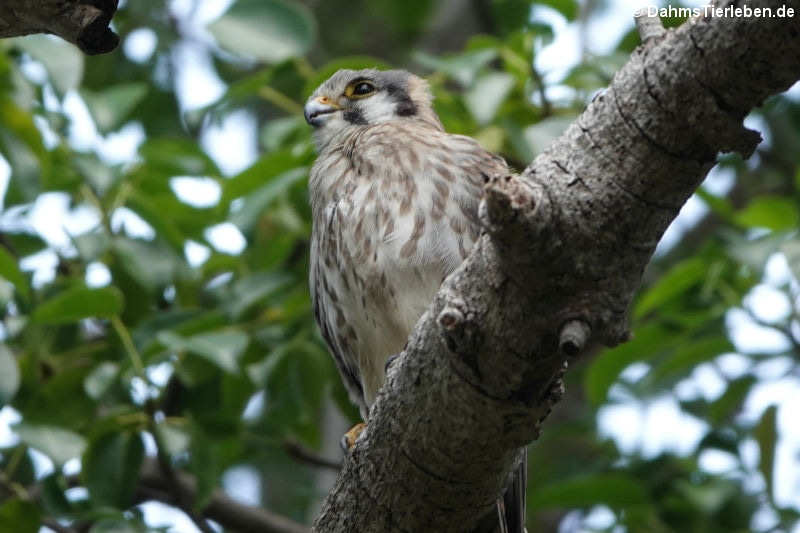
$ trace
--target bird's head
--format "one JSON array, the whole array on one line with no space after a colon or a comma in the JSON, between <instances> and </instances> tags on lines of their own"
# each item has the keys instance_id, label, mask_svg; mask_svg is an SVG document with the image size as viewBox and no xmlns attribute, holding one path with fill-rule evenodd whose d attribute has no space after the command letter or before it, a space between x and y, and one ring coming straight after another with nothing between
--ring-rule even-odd
<instances>
[{"instance_id":1,"label":"bird's head","mask_svg":"<svg viewBox=\"0 0 800 533\"><path fill-rule=\"evenodd\" d=\"M418 120L442 130L441 123L432 108L432 97L426 81L408 72L401 70L380 71L375 69L353 70L344 69L338 71L315 90L306 103L304 110L306 120L315 130L315 136L318 147L323 147L340 132L349 127L371 125L394 120Z\"/></svg>"}]
</instances>

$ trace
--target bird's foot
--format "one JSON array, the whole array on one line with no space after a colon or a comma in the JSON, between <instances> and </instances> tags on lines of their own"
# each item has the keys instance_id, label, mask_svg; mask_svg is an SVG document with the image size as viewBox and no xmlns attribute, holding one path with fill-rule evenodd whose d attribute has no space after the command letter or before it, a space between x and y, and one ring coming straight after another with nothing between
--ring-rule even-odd
<instances>
[{"instance_id":1,"label":"bird's foot","mask_svg":"<svg viewBox=\"0 0 800 533\"><path fill-rule=\"evenodd\" d=\"M399 358L400 354L398 353L399 354L394 354L389 356L386 361L384 367L384 372L386 373L396 360Z\"/></svg>"},{"instance_id":2,"label":"bird's foot","mask_svg":"<svg viewBox=\"0 0 800 533\"><path fill-rule=\"evenodd\" d=\"M352 427L349 431L342 436L340 443L342 449L346 454L352 449L359 435L363 432L366 427L366 423L358 423Z\"/></svg>"}]
</instances>

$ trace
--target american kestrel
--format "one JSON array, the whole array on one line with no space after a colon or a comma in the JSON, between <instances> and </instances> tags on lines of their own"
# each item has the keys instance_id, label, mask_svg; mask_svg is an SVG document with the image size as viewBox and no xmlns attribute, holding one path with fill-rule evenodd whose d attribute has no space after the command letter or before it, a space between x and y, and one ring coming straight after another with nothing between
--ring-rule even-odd
<instances>
[{"instance_id":1,"label":"american kestrel","mask_svg":"<svg viewBox=\"0 0 800 533\"><path fill-rule=\"evenodd\" d=\"M432 106L432 97L426 81L403 70L340 70L315 90L305 105L305 118L313 128L318 155L310 174L309 186L313 220L311 243L310 286L315 318L353 402L359 407L364 421L383 381L387 358L402 351L412 329L429 305L444 279L463 262L479 235L478 208L486 178L510 172L503 159L487 151L469 137L446 133ZM508 502L510 493L524 491L524 473L514 490L507 491L505 514L509 532L522 531L523 502Z\"/></svg>"}]
</instances>

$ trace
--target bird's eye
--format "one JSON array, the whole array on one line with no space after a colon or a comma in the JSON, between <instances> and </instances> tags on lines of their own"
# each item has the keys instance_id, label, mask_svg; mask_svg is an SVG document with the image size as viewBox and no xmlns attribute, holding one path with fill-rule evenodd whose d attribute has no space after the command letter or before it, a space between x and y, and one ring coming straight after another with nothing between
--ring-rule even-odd
<instances>
[{"instance_id":1,"label":"bird's eye","mask_svg":"<svg viewBox=\"0 0 800 533\"><path fill-rule=\"evenodd\" d=\"M362 98L373 94L376 90L375 86L371 82L365 81L360 81L350 85L346 91L346 96L350 98Z\"/></svg>"}]
</instances>

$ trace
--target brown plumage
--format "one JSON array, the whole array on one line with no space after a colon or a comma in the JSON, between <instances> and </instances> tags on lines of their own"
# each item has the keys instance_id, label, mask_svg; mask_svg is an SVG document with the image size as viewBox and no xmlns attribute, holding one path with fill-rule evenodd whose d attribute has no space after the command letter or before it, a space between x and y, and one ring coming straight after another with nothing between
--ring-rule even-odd
<instances>
[{"instance_id":1,"label":"brown plumage","mask_svg":"<svg viewBox=\"0 0 800 533\"><path fill-rule=\"evenodd\" d=\"M477 212L485 178L509 172L503 159L484 150L473 138L446 133L431 106L431 97L426 81L404 71L340 70L318 88L306 103L306 119L315 128L314 135L319 155L311 171L309 184L313 219L311 246L310 284L315 317L353 401L358 405L364 420L384 379L386 359L402 350L414 325L430 304L442 281L464 260L480 234ZM517 504L507 512L524 512Z\"/></svg>"}]
</instances>

